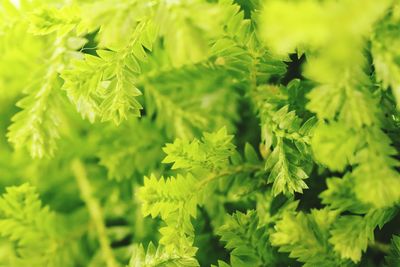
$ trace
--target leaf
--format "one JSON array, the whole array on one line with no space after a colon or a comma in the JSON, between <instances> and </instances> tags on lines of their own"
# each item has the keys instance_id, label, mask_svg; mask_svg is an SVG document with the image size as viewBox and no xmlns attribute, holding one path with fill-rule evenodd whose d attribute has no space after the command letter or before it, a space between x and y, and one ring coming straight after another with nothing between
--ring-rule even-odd
<instances>
[{"instance_id":1,"label":"leaf","mask_svg":"<svg viewBox=\"0 0 400 267\"><path fill-rule=\"evenodd\" d=\"M196 195L192 193L195 188L196 182L195 178L191 175L184 177L179 174L176 178L172 177L165 179L162 176L159 180L153 175L149 177L145 177L144 184L139 193L139 197L143 205L143 216L151 215L154 218L159 215L164 219L168 218L172 213L178 210L185 213L190 216L195 217L197 209L197 202Z\"/></svg>"},{"instance_id":2,"label":"leaf","mask_svg":"<svg viewBox=\"0 0 400 267\"><path fill-rule=\"evenodd\" d=\"M280 138L277 145L273 151L267 159L265 167L266 170L270 171L268 179L268 183L273 183L272 191L275 196L282 192L284 194L293 194L294 192L298 192L302 193L303 189L307 189L308 187L306 183L302 180L309 178L307 174L302 168L302 167L296 158L295 150L288 145L283 142Z\"/></svg>"},{"instance_id":3,"label":"leaf","mask_svg":"<svg viewBox=\"0 0 400 267\"><path fill-rule=\"evenodd\" d=\"M339 252L342 258L347 258L351 260L356 263L360 261L362 252L366 251L369 240L373 240L373 230L366 223L364 218L360 216L347 215L339 218L335 223L334 227L331 231L332 237L329 239L330 243L334 245L334 249Z\"/></svg>"},{"instance_id":4,"label":"leaf","mask_svg":"<svg viewBox=\"0 0 400 267\"><path fill-rule=\"evenodd\" d=\"M271 245L279 247L279 251L288 252L290 257L296 258L301 262L305 263L304 266L325 266L329 267L345 265L345 261L338 259L332 249L328 242L329 234L329 230L337 217L337 212L326 210L328 209L317 210L313 209L309 215L302 212L296 214L289 212L285 213L282 218L275 226L275 230L271 235Z\"/></svg>"},{"instance_id":5,"label":"leaf","mask_svg":"<svg viewBox=\"0 0 400 267\"><path fill-rule=\"evenodd\" d=\"M246 160L250 163L256 164L259 163L259 158L253 146L248 143L245 144L245 148L244 155Z\"/></svg>"},{"instance_id":6,"label":"leaf","mask_svg":"<svg viewBox=\"0 0 400 267\"><path fill-rule=\"evenodd\" d=\"M356 38L367 35L376 21L384 14L390 3L389 1L383 1L378 3L375 1L366 1L362 12L359 8L358 2L355 0L344 2L335 2L301 1L303 2L271 0L265 3L262 13L263 18L261 26L263 40L271 49L274 53L284 56L287 54L295 52L295 48L301 51L308 49L315 50L331 45L337 41L349 40L346 37ZM342 21L341 27L335 27L335 22ZM356 30L352 27L353 25L361 25ZM330 13L330 17L325 15Z\"/></svg>"},{"instance_id":7,"label":"leaf","mask_svg":"<svg viewBox=\"0 0 400 267\"><path fill-rule=\"evenodd\" d=\"M68 96L71 102L75 104L77 109L81 114L83 118L88 118L90 122L94 122L96 117L100 117L102 121L112 121L118 126L123 120L127 120L129 114L139 117L142 107L136 98L142 94L140 90L136 87L136 74L141 71L137 66L132 64L145 61L147 56L143 49L144 44L151 50L151 45L155 40L155 26L150 22L143 22L137 25L136 29L131 38L130 42L122 49L118 51L97 50L99 57L95 57L90 55L85 55L84 60L78 60L73 63L72 68L67 70L62 73L62 77L64 81L63 89L67 91Z\"/></svg>"},{"instance_id":8,"label":"leaf","mask_svg":"<svg viewBox=\"0 0 400 267\"><path fill-rule=\"evenodd\" d=\"M398 160L393 157L396 153L395 149L391 146L391 141L386 134L379 129L373 128L374 129L369 129L364 132L365 139L367 143L365 148L358 152L355 159L359 166L352 172L355 178L355 185L354 189L358 199L365 203L371 204L378 208L389 207L400 200L400 193L397 189L400 184L400 176L395 169L399 164Z\"/></svg>"},{"instance_id":9,"label":"leaf","mask_svg":"<svg viewBox=\"0 0 400 267\"><path fill-rule=\"evenodd\" d=\"M396 266L400 264L400 237L396 235L393 235L392 237L390 253L389 255L385 257L386 266Z\"/></svg>"},{"instance_id":10,"label":"leaf","mask_svg":"<svg viewBox=\"0 0 400 267\"><path fill-rule=\"evenodd\" d=\"M315 118L310 118L302 125L302 119L297 116L295 111L289 109L289 105L280 106L286 102L287 97L283 93L289 89L301 85L295 80L285 88L280 88L268 87L268 91L263 88L259 88L259 91L255 93L255 100L259 110L262 128L262 140L266 145L268 149L272 144L274 147L272 152L268 157L265 164L265 169L270 172L268 179L268 183L273 183L273 194L277 195L282 192L283 194L290 195L296 192L302 193L304 189L308 188L306 183L303 180L309 177L307 173L311 171L309 142L315 122Z\"/></svg>"},{"instance_id":11,"label":"leaf","mask_svg":"<svg viewBox=\"0 0 400 267\"><path fill-rule=\"evenodd\" d=\"M33 84L33 91L17 103L22 110L12 117L13 122L9 128L7 136L9 141L15 145L16 149L26 148L33 158L41 158L53 156L57 146L57 141L60 137L60 125L62 120L61 111L59 107L60 100L54 91L59 89L60 84L56 73L50 73L48 79L37 83Z\"/></svg>"},{"instance_id":12,"label":"leaf","mask_svg":"<svg viewBox=\"0 0 400 267\"><path fill-rule=\"evenodd\" d=\"M354 191L355 182L353 176L348 172L343 178L333 177L326 180L327 185L327 189L322 192L319 196L322 200L322 203L329 206L332 209L336 209L340 211L349 211L358 214L364 214L370 209L370 205L365 204L360 202L357 197Z\"/></svg>"},{"instance_id":13,"label":"leaf","mask_svg":"<svg viewBox=\"0 0 400 267\"><path fill-rule=\"evenodd\" d=\"M155 247L151 242L147 248L146 253L142 245L134 245L132 255L128 267L196 267L200 266L196 259L191 255L181 255L173 253L169 253L161 246Z\"/></svg>"},{"instance_id":14,"label":"leaf","mask_svg":"<svg viewBox=\"0 0 400 267\"><path fill-rule=\"evenodd\" d=\"M55 32L60 36L65 35L76 27L80 20L80 11L78 7L70 5L72 6L65 6L60 9L57 9L53 7L47 7L39 8L33 12L30 18L30 26L29 31L36 35L46 35Z\"/></svg>"},{"instance_id":15,"label":"leaf","mask_svg":"<svg viewBox=\"0 0 400 267\"><path fill-rule=\"evenodd\" d=\"M369 242L374 242L374 230L378 225L381 229L384 224L392 218L394 214L392 209L381 209L379 210L371 210L365 217L352 215L346 215L338 218L330 232L332 236L329 240L330 243L334 245L335 251L339 252L343 259L350 259L357 264L361 259L362 253L366 251Z\"/></svg>"},{"instance_id":16,"label":"leaf","mask_svg":"<svg viewBox=\"0 0 400 267\"><path fill-rule=\"evenodd\" d=\"M333 119L342 105L344 96L340 88L327 85L323 85L315 88L307 95L310 100L307 106L309 110L317 114L320 119Z\"/></svg>"},{"instance_id":17,"label":"leaf","mask_svg":"<svg viewBox=\"0 0 400 267\"><path fill-rule=\"evenodd\" d=\"M7 187L6 191L0 199L0 235L14 243L16 252L22 265L28 265L37 267L44 266L54 267L59 266L74 266L74 253L77 253L76 248L68 242L69 236L63 221L54 213L50 211L48 207L43 207L34 187L28 184L23 184L19 186Z\"/></svg>"},{"instance_id":18,"label":"leaf","mask_svg":"<svg viewBox=\"0 0 400 267\"><path fill-rule=\"evenodd\" d=\"M220 227L217 233L221 236L221 240L226 243L225 247L231 251L231 256L230 260L232 267L247 266L277 266L277 257L276 252L271 246L269 242L269 235L266 227L260 227L258 217L255 211L249 211L245 214L240 212L237 212L231 216L229 216L224 225Z\"/></svg>"},{"instance_id":19,"label":"leaf","mask_svg":"<svg viewBox=\"0 0 400 267\"><path fill-rule=\"evenodd\" d=\"M205 169L211 171L217 171L225 167L228 163L228 159L233 154L235 146L231 142L233 136L227 134L226 128L221 128L219 131L211 133L204 133L203 137L200 142L197 138L190 142L182 139L176 139L173 144L167 144L163 149L167 156L164 158L163 163L173 163L172 169L177 169L181 168L191 170Z\"/></svg>"},{"instance_id":20,"label":"leaf","mask_svg":"<svg viewBox=\"0 0 400 267\"><path fill-rule=\"evenodd\" d=\"M330 169L333 170L343 171L344 168L352 162L356 153L357 145L358 147L360 141L357 137L356 132L342 124L333 122L329 124L321 123L315 129L311 144L315 158Z\"/></svg>"}]
</instances>

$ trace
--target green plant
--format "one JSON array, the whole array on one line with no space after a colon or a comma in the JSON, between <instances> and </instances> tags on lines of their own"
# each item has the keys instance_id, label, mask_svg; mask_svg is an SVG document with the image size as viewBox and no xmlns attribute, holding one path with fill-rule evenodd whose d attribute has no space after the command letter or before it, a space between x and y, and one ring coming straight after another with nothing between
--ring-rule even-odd
<instances>
[{"instance_id":1,"label":"green plant","mask_svg":"<svg viewBox=\"0 0 400 267\"><path fill-rule=\"evenodd\" d=\"M302 0L97 0L18 0L0 0L0 220L0 266L86 266L93 267L218 266L222 267L275 266L400 266L399 210L400 194L399 154L400 144L400 3L394 0Z\"/></svg>"}]
</instances>

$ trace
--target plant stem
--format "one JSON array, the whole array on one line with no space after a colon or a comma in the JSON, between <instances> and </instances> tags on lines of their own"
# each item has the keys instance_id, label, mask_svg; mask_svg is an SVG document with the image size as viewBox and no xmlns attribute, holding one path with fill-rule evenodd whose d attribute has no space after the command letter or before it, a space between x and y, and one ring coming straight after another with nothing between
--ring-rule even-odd
<instances>
[{"instance_id":1,"label":"plant stem","mask_svg":"<svg viewBox=\"0 0 400 267\"><path fill-rule=\"evenodd\" d=\"M98 237L100 245L101 250L107 267L117 267L119 266L115 258L112 250L110 244L109 240L106 233L106 228L103 221L103 213L100 205L98 200L94 197L92 192L92 188L88 179L87 174L85 168L83 164L80 160L76 159L72 161L71 167L77 182L78 186L80 190L81 196L86 205L89 212L90 217L94 224Z\"/></svg>"},{"instance_id":2,"label":"plant stem","mask_svg":"<svg viewBox=\"0 0 400 267\"><path fill-rule=\"evenodd\" d=\"M389 254L390 250L390 246L388 244L382 243L378 241L373 241L375 242L370 242L369 245L372 249L382 252L385 254Z\"/></svg>"},{"instance_id":3,"label":"plant stem","mask_svg":"<svg viewBox=\"0 0 400 267\"><path fill-rule=\"evenodd\" d=\"M263 169L263 165L247 165L243 164L245 165L240 165L217 174L213 174L200 182L199 184L199 188L202 188L209 183L218 179L231 175L237 174L243 172L252 172Z\"/></svg>"}]
</instances>

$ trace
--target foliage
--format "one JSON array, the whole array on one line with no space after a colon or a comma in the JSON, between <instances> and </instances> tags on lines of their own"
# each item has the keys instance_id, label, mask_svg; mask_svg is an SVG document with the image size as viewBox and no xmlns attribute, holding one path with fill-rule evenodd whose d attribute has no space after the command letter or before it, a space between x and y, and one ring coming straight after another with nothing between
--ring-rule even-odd
<instances>
[{"instance_id":1,"label":"foliage","mask_svg":"<svg viewBox=\"0 0 400 267\"><path fill-rule=\"evenodd\" d=\"M391 252L389 256L387 256L386 261L388 266L395 266L399 264L400 263L399 260L400 255L399 254L400 251L399 246L400 245L399 243L400 241L398 236L394 235L392 241L392 245Z\"/></svg>"},{"instance_id":2,"label":"foliage","mask_svg":"<svg viewBox=\"0 0 400 267\"><path fill-rule=\"evenodd\" d=\"M232 250L231 253L230 261L233 266L279 266L278 263L279 258L276 251L272 247L269 241L269 237L268 230L265 226L259 227L259 221L255 211L249 211L245 214L238 212L229 217L223 226L218 230L218 234L221 235L221 240L226 242L226 248Z\"/></svg>"},{"instance_id":3,"label":"foliage","mask_svg":"<svg viewBox=\"0 0 400 267\"><path fill-rule=\"evenodd\" d=\"M394 0L302 0L68 0L0 0L0 266L170 267L211 266L227 267L268 266L400 266L399 214L400 190L399 157L400 135L400 3Z\"/></svg>"},{"instance_id":4,"label":"foliage","mask_svg":"<svg viewBox=\"0 0 400 267\"><path fill-rule=\"evenodd\" d=\"M17 187L8 187L6 192L0 200L0 209L1 213L0 226L1 227L0 234L10 240L15 244L18 257L13 255L9 262L10 266L19 266L23 265L38 266L73 266L73 260L71 259L77 251L73 249L74 243L69 239L71 234L68 235L66 221L54 213L50 211L48 207L43 207L34 188L28 184L24 184Z\"/></svg>"}]
</instances>

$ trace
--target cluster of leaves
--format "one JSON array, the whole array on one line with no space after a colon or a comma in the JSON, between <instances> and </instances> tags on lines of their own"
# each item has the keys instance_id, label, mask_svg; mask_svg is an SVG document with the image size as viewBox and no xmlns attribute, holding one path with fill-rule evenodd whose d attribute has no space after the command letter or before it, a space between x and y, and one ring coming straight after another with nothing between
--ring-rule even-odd
<instances>
[{"instance_id":1,"label":"cluster of leaves","mask_svg":"<svg viewBox=\"0 0 400 267\"><path fill-rule=\"evenodd\" d=\"M243 267L252 266L400 266L400 230L399 226L400 182L399 166L400 132L400 3L395 0L347 0L343 1L329 0L124 0L0 0L0 197L0 266L108 266L150 267L195 266Z\"/></svg>"}]
</instances>

